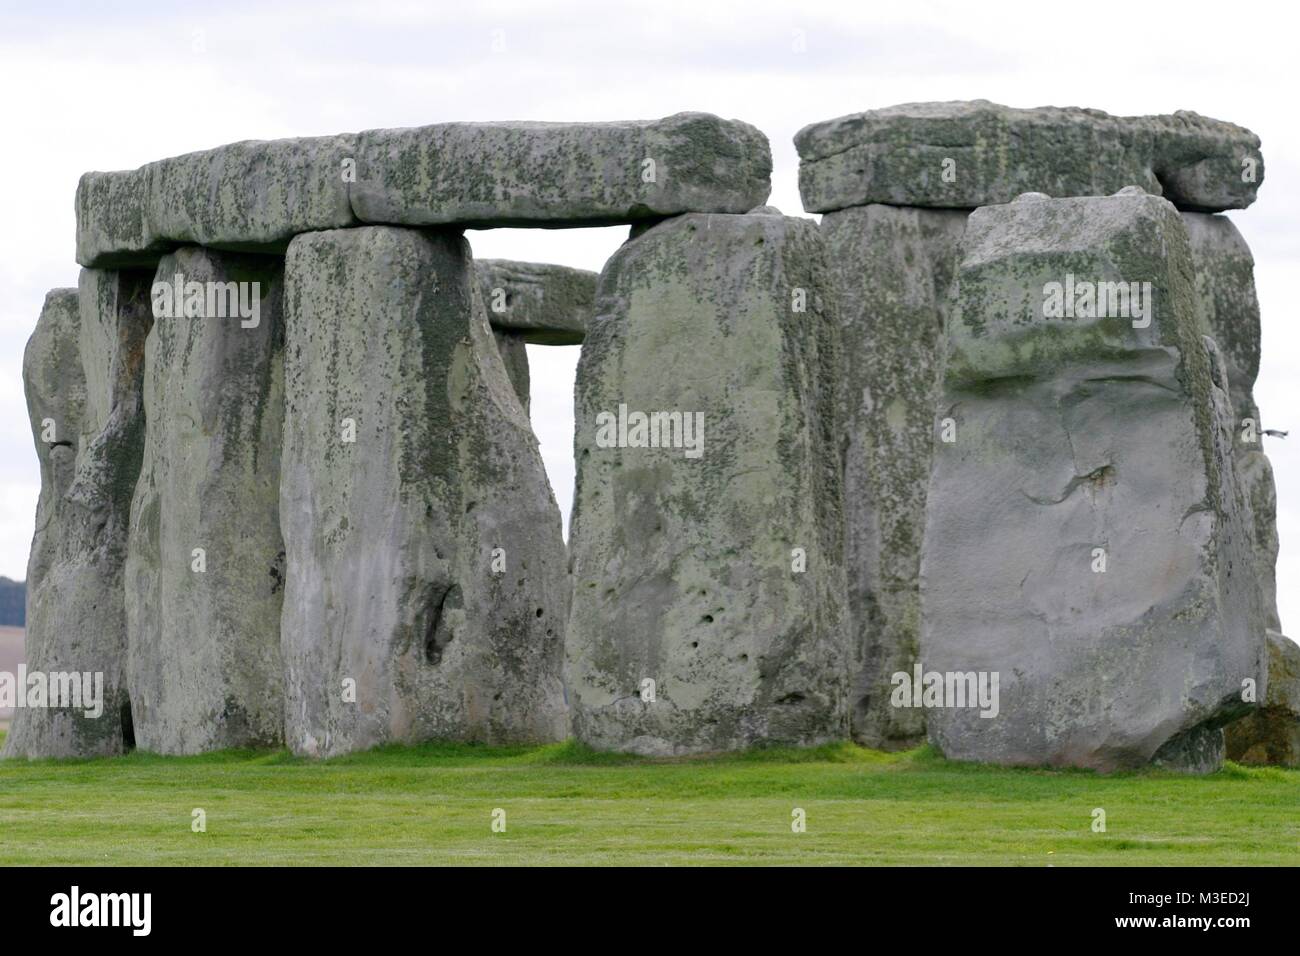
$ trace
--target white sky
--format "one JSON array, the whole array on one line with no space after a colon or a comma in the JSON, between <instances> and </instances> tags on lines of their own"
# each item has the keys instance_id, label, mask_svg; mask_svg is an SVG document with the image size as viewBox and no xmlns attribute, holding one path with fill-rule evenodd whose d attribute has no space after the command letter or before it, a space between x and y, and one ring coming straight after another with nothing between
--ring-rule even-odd
<instances>
[{"instance_id":1,"label":"white sky","mask_svg":"<svg viewBox=\"0 0 1300 956\"><path fill-rule=\"evenodd\" d=\"M1300 595L1288 589L1300 566L1300 333L1286 323L1286 285L1300 266L1300 125L1295 122L1296 26L1291 6L1241 7L1220 3L1002 3L753 2L543 3L264 2L96 4L41 0L28 4L0 3L0 166L6 216L0 230L0 575L24 578L39 483L21 383L21 355L48 288L75 285L73 195L81 171L132 168L152 160L230 142L462 120L605 120L650 118L696 109L751 122L769 135L775 162L771 203L799 215L793 135L803 124L908 101L984 98L1014 106L1091 106L1121 115L1188 109L1248 126L1262 137L1267 177L1255 207L1231 215L1254 250L1263 316L1263 366L1256 392L1265 426L1294 430L1289 441L1266 440L1279 485L1279 596L1284 627L1300 615ZM567 516L572 492L572 380L578 350L531 347L533 419L561 509ZM475 255L553 262L597 270L627 234L624 228L559 231L512 230L470 233ZM807 48L796 53L796 30Z\"/></svg>"}]
</instances>

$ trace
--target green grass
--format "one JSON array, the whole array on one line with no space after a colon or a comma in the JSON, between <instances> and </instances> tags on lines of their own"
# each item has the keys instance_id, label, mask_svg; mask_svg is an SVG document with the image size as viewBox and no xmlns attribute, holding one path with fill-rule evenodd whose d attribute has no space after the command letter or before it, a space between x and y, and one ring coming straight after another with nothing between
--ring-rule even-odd
<instances>
[{"instance_id":1,"label":"green grass","mask_svg":"<svg viewBox=\"0 0 1300 956\"><path fill-rule=\"evenodd\" d=\"M446 746L390 748L324 761L301 760L284 753L228 752L184 759L138 754L103 760L0 762L0 864L853 864L1166 865L1300 864L1300 771L1228 766L1217 774L1195 778L1157 771L1104 776L1082 771L1006 770L946 761L928 749L890 755L841 744L805 751L771 750L707 759L654 760L598 754L571 743L537 748ZM191 832L192 809L206 810L207 833ZM492 809L506 810L506 833L491 832ZM791 832L794 807L806 810L807 832ZM1092 833L1092 810L1105 809L1107 833Z\"/></svg>"}]
</instances>

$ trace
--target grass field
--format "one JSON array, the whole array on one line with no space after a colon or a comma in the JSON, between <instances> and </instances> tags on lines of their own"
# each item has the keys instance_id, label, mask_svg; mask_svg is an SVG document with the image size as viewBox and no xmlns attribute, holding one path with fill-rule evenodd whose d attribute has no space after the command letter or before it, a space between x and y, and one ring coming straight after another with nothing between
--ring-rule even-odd
<instances>
[{"instance_id":1,"label":"grass field","mask_svg":"<svg viewBox=\"0 0 1300 956\"><path fill-rule=\"evenodd\" d=\"M1207 778L1152 772L1106 776L1080 771L1003 770L945 761L927 749L887 755L844 744L807 751L762 751L722 758L655 760L595 754L573 744L524 749L441 746L385 749L316 763L281 753L230 752L186 759L140 754L98 761L0 762L0 864L792 864L1227 865L1300 864L1300 771L1229 767ZM807 832L791 832L794 807L806 811ZM193 809L206 811L206 833L191 832ZM1092 832L1094 808L1105 809L1106 832ZM504 809L506 832L492 833L492 813Z\"/></svg>"}]
</instances>

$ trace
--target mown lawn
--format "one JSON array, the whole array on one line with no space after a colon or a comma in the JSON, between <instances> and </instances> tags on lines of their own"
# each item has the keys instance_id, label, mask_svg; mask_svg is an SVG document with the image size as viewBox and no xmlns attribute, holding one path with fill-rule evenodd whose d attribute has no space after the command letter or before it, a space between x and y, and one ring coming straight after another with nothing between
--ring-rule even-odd
<instances>
[{"instance_id":1,"label":"mown lawn","mask_svg":"<svg viewBox=\"0 0 1300 956\"><path fill-rule=\"evenodd\" d=\"M654 760L594 754L572 743L538 748L396 747L316 763L281 753L230 752L191 758L166 758L142 754L98 761L0 761L0 864L850 864L1165 865L1300 864L1300 771L1229 767L1207 778L1152 772L1106 776L1077 771L1002 770L945 761L927 749L887 755L844 744L807 751L764 751L711 759ZM206 833L191 832L193 809L206 811ZM793 809L806 811L807 832L792 833ZM1106 832L1092 832L1094 808L1105 809ZM504 809L506 832L492 832L492 814Z\"/></svg>"}]
</instances>

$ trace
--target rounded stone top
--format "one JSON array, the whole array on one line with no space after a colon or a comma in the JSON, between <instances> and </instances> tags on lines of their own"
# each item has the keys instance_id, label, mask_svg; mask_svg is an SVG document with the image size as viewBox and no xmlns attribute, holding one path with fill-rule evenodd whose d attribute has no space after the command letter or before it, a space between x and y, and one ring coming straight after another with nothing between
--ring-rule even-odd
<instances>
[{"instance_id":1,"label":"rounded stone top","mask_svg":"<svg viewBox=\"0 0 1300 956\"><path fill-rule=\"evenodd\" d=\"M763 215L782 216L784 215L780 209L771 205L760 205L748 211L747 215Z\"/></svg>"},{"instance_id":2,"label":"rounded stone top","mask_svg":"<svg viewBox=\"0 0 1300 956\"><path fill-rule=\"evenodd\" d=\"M1012 201L1013 203L1028 202L1032 202L1048 200L1052 197L1044 193L1031 191L1018 194Z\"/></svg>"},{"instance_id":3,"label":"rounded stone top","mask_svg":"<svg viewBox=\"0 0 1300 956\"><path fill-rule=\"evenodd\" d=\"M1130 185L1122 188L1112 195L1118 196L1133 195L1150 195L1146 190L1139 186L1135 185Z\"/></svg>"}]
</instances>

